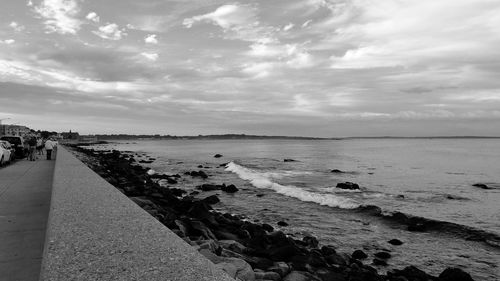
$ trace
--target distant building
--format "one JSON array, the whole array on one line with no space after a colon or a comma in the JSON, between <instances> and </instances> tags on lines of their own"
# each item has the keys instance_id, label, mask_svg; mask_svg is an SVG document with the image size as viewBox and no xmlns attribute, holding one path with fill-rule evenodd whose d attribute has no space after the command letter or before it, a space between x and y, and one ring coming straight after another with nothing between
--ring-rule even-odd
<instances>
[{"instance_id":1,"label":"distant building","mask_svg":"<svg viewBox=\"0 0 500 281\"><path fill-rule=\"evenodd\" d=\"M0 135L5 135L22 136L26 135L30 133L30 129L28 127L19 125L9 125L5 124L7 125L0 125Z\"/></svg>"},{"instance_id":2,"label":"distant building","mask_svg":"<svg viewBox=\"0 0 500 281\"><path fill-rule=\"evenodd\" d=\"M67 139L78 140L79 138L79 133L77 132L72 132L71 130L68 132L62 132L61 135L63 139Z\"/></svg>"}]
</instances>

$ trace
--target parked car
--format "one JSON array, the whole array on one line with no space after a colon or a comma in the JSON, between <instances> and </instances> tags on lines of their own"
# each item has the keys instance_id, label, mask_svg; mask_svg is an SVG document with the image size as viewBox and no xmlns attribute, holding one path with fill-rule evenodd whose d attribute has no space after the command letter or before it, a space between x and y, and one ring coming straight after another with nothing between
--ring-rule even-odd
<instances>
[{"instance_id":1,"label":"parked car","mask_svg":"<svg viewBox=\"0 0 500 281\"><path fill-rule=\"evenodd\" d=\"M0 166L2 166L7 163L10 163L12 155L12 154L11 150L7 148L7 147L3 142L1 143L0 144Z\"/></svg>"},{"instance_id":2,"label":"parked car","mask_svg":"<svg viewBox=\"0 0 500 281\"><path fill-rule=\"evenodd\" d=\"M10 157L9 161L11 161L15 160L15 149L8 141L0 140L0 145L4 144L3 145L4 148L10 151Z\"/></svg>"},{"instance_id":3,"label":"parked car","mask_svg":"<svg viewBox=\"0 0 500 281\"><path fill-rule=\"evenodd\" d=\"M18 136L2 136L1 138L0 136L0 140L8 141L14 148L15 150L15 154L17 158L22 158L26 157L26 154L27 152L24 146L24 140L22 137Z\"/></svg>"}]
</instances>

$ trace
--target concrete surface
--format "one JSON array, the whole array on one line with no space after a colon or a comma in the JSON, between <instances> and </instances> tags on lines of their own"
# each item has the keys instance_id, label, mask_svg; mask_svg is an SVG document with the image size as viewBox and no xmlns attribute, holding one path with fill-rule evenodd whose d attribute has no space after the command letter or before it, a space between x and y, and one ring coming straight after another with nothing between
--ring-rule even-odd
<instances>
[{"instance_id":1,"label":"concrete surface","mask_svg":"<svg viewBox=\"0 0 500 281\"><path fill-rule=\"evenodd\" d=\"M19 160L0 169L0 281L37 281L39 277L45 238L47 220L49 211L52 182L55 161L39 160L34 162L25 160Z\"/></svg>"},{"instance_id":2,"label":"concrete surface","mask_svg":"<svg viewBox=\"0 0 500 281\"><path fill-rule=\"evenodd\" d=\"M60 147L55 169L52 198L41 276L41 281L98 280L191 280L233 280L190 246L78 160L69 152Z\"/></svg>"}]
</instances>

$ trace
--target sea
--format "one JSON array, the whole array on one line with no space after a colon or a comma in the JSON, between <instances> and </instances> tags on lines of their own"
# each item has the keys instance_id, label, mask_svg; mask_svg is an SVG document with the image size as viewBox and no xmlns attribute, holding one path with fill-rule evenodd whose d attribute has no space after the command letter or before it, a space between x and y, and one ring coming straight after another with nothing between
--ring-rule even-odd
<instances>
[{"instance_id":1,"label":"sea","mask_svg":"<svg viewBox=\"0 0 500 281\"><path fill-rule=\"evenodd\" d=\"M232 195L219 191L202 192L196 196L201 198L217 193L222 201L213 206L216 210L241 215L251 221L270 224L275 228L299 239L304 236L314 235L322 245L332 245L342 252L350 253L360 248L372 257L375 252L388 249L392 256L387 267L376 267L381 272L413 265L435 276L448 267L458 267L470 273L475 280L500 280L500 246L497 241L473 241L465 229L476 229L500 238L500 139L476 138L408 138L402 139L380 138L333 140L276 139L158 140L139 140L113 141L95 148L137 153L136 161L154 159L152 163L142 164L157 173L180 174L189 171L204 170L210 177L205 180L185 176L174 186L192 192L202 183L235 184L240 190ZM464 232L430 231L419 232L408 231L406 226L359 210L366 205L379 206L386 215L397 212L438 221L450 222L464 227ZM336 188L337 183L354 182L360 186L360 190L345 190ZM396 247L386 242L394 237L404 242ZM486 184L490 189L475 187L476 182ZM285 221L289 226L279 227L277 221ZM215 158L214 154L222 154L221 158ZM334 168L343 172L334 174Z\"/></svg>"}]
</instances>

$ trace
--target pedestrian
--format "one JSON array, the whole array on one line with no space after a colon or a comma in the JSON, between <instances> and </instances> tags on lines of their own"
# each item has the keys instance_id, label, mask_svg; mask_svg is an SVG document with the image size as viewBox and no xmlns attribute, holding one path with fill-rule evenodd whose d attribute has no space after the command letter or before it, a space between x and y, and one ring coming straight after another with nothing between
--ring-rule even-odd
<instances>
[{"instance_id":1,"label":"pedestrian","mask_svg":"<svg viewBox=\"0 0 500 281\"><path fill-rule=\"evenodd\" d=\"M37 154L39 155L43 155L43 142L42 138L37 138L37 146L36 144Z\"/></svg>"},{"instance_id":2,"label":"pedestrian","mask_svg":"<svg viewBox=\"0 0 500 281\"><path fill-rule=\"evenodd\" d=\"M36 155L35 153L37 141L35 136L31 136L28 141L29 147L29 156L28 154L29 161L35 161L36 159Z\"/></svg>"},{"instance_id":3,"label":"pedestrian","mask_svg":"<svg viewBox=\"0 0 500 281\"><path fill-rule=\"evenodd\" d=\"M47 160L51 160L52 151L55 145L53 141L50 139L48 139L45 143L45 147L47 158Z\"/></svg>"}]
</instances>

